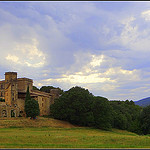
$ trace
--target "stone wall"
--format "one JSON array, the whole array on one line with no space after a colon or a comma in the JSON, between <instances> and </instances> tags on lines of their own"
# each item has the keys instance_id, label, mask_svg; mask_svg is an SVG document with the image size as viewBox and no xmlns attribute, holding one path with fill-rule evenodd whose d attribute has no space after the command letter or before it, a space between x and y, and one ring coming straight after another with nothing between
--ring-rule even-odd
<instances>
[{"instance_id":1,"label":"stone wall","mask_svg":"<svg viewBox=\"0 0 150 150\"><path fill-rule=\"evenodd\" d=\"M26 78L19 78L17 79L18 83L18 91L21 92L26 92L27 90L28 85L29 87L29 92L30 90L30 93L33 88L33 80Z\"/></svg>"},{"instance_id":2,"label":"stone wall","mask_svg":"<svg viewBox=\"0 0 150 150\"><path fill-rule=\"evenodd\" d=\"M0 102L0 117L18 117L20 112L20 109L17 107L11 107L10 105L6 105L4 102Z\"/></svg>"}]
</instances>

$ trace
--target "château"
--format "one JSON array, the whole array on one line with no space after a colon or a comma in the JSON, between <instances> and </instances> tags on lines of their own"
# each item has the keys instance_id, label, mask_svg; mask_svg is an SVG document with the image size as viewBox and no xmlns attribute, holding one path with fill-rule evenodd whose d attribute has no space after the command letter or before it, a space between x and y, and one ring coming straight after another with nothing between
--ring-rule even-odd
<instances>
[{"instance_id":1,"label":"ch\u00e2teau","mask_svg":"<svg viewBox=\"0 0 150 150\"><path fill-rule=\"evenodd\" d=\"M33 80L28 78L17 78L17 72L5 72L5 80L0 81L0 100L1 98L0 105L0 117L17 117L21 116L25 118L26 114L24 110L26 93L28 85L31 98L33 98L38 101L39 105L40 112L40 116L47 115L51 114L50 113L50 105L54 103L54 99L59 97L59 93L58 89L52 89L51 88L50 93L42 92L38 90L33 90Z\"/></svg>"}]
</instances>

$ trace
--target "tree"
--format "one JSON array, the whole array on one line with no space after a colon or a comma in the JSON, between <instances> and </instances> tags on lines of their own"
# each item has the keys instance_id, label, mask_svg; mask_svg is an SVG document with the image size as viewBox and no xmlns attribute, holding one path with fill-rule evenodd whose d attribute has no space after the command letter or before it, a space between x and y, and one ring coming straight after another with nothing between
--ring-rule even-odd
<instances>
[{"instance_id":1,"label":"tree","mask_svg":"<svg viewBox=\"0 0 150 150\"><path fill-rule=\"evenodd\" d=\"M40 89L35 86L33 86L33 90L38 90Z\"/></svg>"},{"instance_id":2,"label":"tree","mask_svg":"<svg viewBox=\"0 0 150 150\"><path fill-rule=\"evenodd\" d=\"M127 101L110 101L110 103L113 108L113 113L112 117L113 115L112 127L115 128L127 130L133 132L140 133L140 121L139 116L140 118L141 107L136 105L135 105L133 101L125 100Z\"/></svg>"},{"instance_id":3,"label":"tree","mask_svg":"<svg viewBox=\"0 0 150 150\"><path fill-rule=\"evenodd\" d=\"M111 129L111 123L113 119L112 116L112 108L109 103L108 99L103 97L97 96L98 97L94 97L93 100L93 105L92 109L94 118L94 123L95 127L103 129Z\"/></svg>"},{"instance_id":4,"label":"tree","mask_svg":"<svg viewBox=\"0 0 150 150\"><path fill-rule=\"evenodd\" d=\"M26 116L29 117L33 117L31 118L35 119L35 117L39 115L40 110L39 109L39 105L37 101L33 99L32 100L30 94L29 90L29 86L28 86L25 99L25 108Z\"/></svg>"},{"instance_id":5,"label":"tree","mask_svg":"<svg viewBox=\"0 0 150 150\"><path fill-rule=\"evenodd\" d=\"M39 105L37 101L33 99L29 100L26 102L26 104L25 110L27 117L30 117L34 119L37 117L35 116L38 116L40 112L39 107Z\"/></svg>"},{"instance_id":6,"label":"tree","mask_svg":"<svg viewBox=\"0 0 150 150\"><path fill-rule=\"evenodd\" d=\"M140 121L141 129L143 134L150 134L150 105L148 106L143 108L143 110L141 114Z\"/></svg>"},{"instance_id":7,"label":"tree","mask_svg":"<svg viewBox=\"0 0 150 150\"><path fill-rule=\"evenodd\" d=\"M27 88L25 100L25 105L27 101L30 100L31 100L31 98L29 90L29 85Z\"/></svg>"},{"instance_id":8,"label":"tree","mask_svg":"<svg viewBox=\"0 0 150 150\"><path fill-rule=\"evenodd\" d=\"M40 91L47 92L45 93L50 93L50 90L53 89L59 89L60 94L64 93L63 92L63 90L61 90L58 86L57 88L52 86L42 86L40 89Z\"/></svg>"},{"instance_id":9,"label":"tree","mask_svg":"<svg viewBox=\"0 0 150 150\"><path fill-rule=\"evenodd\" d=\"M93 115L91 107L92 105L92 101L93 95L87 90L83 88L79 87L76 86L63 93L59 98L55 100L54 105L53 103L50 107L51 114L54 118L62 120L65 120L70 122L74 124L86 126L90 126L93 124L94 118L93 120Z\"/></svg>"}]
</instances>

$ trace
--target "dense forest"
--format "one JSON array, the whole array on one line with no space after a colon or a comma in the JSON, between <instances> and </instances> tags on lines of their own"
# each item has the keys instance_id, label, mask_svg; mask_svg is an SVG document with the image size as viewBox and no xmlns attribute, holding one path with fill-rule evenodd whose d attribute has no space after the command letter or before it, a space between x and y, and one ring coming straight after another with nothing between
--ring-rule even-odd
<instances>
[{"instance_id":1,"label":"dense forest","mask_svg":"<svg viewBox=\"0 0 150 150\"><path fill-rule=\"evenodd\" d=\"M138 134L150 134L150 106L145 107L143 108L137 105L132 101L127 100L125 101L110 101L106 98L98 96L95 96L86 89L76 86L77 87L73 87L67 91L63 92L59 98L55 100L55 103L50 106L51 116L56 119L64 120L77 125L84 126L93 127L106 130L110 130L113 128L121 129L126 130L137 133Z\"/></svg>"}]
</instances>

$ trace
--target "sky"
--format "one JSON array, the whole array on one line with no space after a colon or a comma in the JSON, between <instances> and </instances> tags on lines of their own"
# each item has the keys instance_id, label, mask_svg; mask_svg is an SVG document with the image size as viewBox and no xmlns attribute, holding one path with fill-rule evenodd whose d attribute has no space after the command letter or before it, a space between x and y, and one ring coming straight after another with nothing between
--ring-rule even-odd
<instances>
[{"instance_id":1,"label":"sky","mask_svg":"<svg viewBox=\"0 0 150 150\"><path fill-rule=\"evenodd\" d=\"M89 90L93 95L106 97L110 100L131 100L135 101L146 97L150 97L150 2L142 1L69 1L71 2L63 1L19 1L8 2L0 2L0 80L4 80L4 73L8 71L14 71L18 73L18 77L25 77L33 79L34 85L39 88L42 86L50 86L59 87L65 91L75 86L79 86Z\"/></svg>"}]
</instances>

